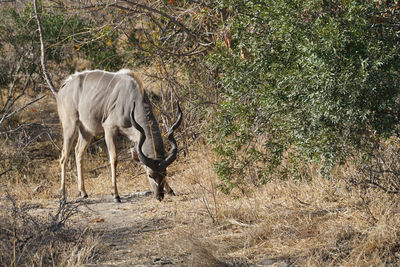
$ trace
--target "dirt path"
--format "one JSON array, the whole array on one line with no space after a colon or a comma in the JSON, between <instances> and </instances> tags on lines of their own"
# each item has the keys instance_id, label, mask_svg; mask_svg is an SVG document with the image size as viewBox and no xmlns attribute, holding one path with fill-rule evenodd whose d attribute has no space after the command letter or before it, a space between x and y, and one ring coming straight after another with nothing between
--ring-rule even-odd
<instances>
[{"instance_id":1,"label":"dirt path","mask_svg":"<svg viewBox=\"0 0 400 267\"><path fill-rule=\"evenodd\" d=\"M165 236L167 232L174 228L173 221L168 216L168 206L172 201L166 201L164 206L157 203L153 198L150 192L142 192L142 194L121 195L122 203L114 203L112 197L94 197L87 200L79 201L79 211L71 220L81 226L89 228L100 237L102 244L110 251L100 258L98 262L90 266L175 266L182 265L185 259L181 258L176 258L177 255L172 255L168 258L159 254L160 237Z\"/></svg>"},{"instance_id":2,"label":"dirt path","mask_svg":"<svg viewBox=\"0 0 400 267\"><path fill-rule=\"evenodd\" d=\"M122 203L115 203L112 195L94 195L86 199L69 198L66 206L59 206L59 201L55 199L45 199L29 202L29 214L37 218L49 218L58 221L58 214L63 213L59 216L66 219L66 229L77 235L76 241L81 239L83 243L77 242L75 247L74 258L78 259L81 252L83 260L74 262L90 262L90 264L80 265L89 267L94 266L218 266L230 267L265 266L277 266L284 267L291 266L291 258L271 258L261 252L252 259L243 257L243 249L247 249L246 244L246 237L251 236L243 232L253 229L251 225L229 218L219 217L219 221L214 221L211 199L205 201L204 194L201 190L186 189L189 187L178 186L178 196L168 196L161 202L157 201L150 192L142 193L120 194ZM73 210L71 218L66 214Z\"/></svg>"},{"instance_id":3,"label":"dirt path","mask_svg":"<svg viewBox=\"0 0 400 267\"><path fill-rule=\"evenodd\" d=\"M175 266L222 266L226 267L271 266L290 267L289 261L276 259L267 259L252 265L246 261L229 259L222 261L217 260L213 255L212 248L192 244L190 233L195 230L185 229L191 227L196 223L194 217L189 216L194 213L191 206L200 199L186 195L169 196L162 203L155 200L150 191L121 195L122 203L114 203L113 198L109 196L94 197L84 200L75 201L78 206L79 212L71 218L71 222L84 228L89 228L93 232L98 235L106 251L96 262L84 266ZM184 228L190 235L181 235ZM207 234L207 229L203 228L203 234ZM197 212L202 213L198 208ZM186 210L186 215L182 209ZM202 218L207 220L207 216Z\"/></svg>"}]
</instances>

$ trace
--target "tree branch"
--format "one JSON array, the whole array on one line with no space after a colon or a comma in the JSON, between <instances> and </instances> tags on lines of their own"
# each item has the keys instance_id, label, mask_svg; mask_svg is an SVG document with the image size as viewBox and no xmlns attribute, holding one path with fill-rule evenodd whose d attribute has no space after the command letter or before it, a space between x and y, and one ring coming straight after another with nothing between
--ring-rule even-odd
<instances>
[{"instance_id":1,"label":"tree branch","mask_svg":"<svg viewBox=\"0 0 400 267\"><path fill-rule=\"evenodd\" d=\"M31 101L25 105L19 108L6 116L5 117L0 123L1 124L5 118L6 119L7 119L11 117L17 113L21 111L32 104L36 102L45 97L45 95L43 95Z\"/></svg>"},{"instance_id":2,"label":"tree branch","mask_svg":"<svg viewBox=\"0 0 400 267\"><path fill-rule=\"evenodd\" d=\"M40 39L41 57L41 64L43 73L45 77L45 79L50 88L50 89L55 96L57 96L57 91L54 86L49 74L47 70L46 64L45 49L42 24L39 17L37 9L37 0L34 0L34 6L35 16L38 26L39 35Z\"/></svg>"},{"instance_id":3,"label":"tree branch","mask_svg":"<svg viewBox=\"0 0 400 267\"><path fill-rule=\"evenodd\" d=\"M178 27L184 32L196 43L201 46L205 47L209 47L213 43L205 43L201 42L191 30L181 23L176 19L170 15L162 11L140 3L127 0L123 0L119 2L117 0L113 3L108 3L89 5L80 8L83 9L88 9L102 7L112 7L130 12L137 13L142 13L137 10L139 9L143 10L160 15L166 18L172 23ZM128 4L129 6L122 5L121 2Z\"/></svg>"}]
</instances>

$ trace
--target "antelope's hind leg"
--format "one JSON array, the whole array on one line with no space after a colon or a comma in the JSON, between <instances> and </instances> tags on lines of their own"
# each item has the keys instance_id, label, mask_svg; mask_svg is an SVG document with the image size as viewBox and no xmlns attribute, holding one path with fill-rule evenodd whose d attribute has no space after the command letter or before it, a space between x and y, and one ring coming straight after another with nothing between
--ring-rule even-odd
<instances>
[{"instance_id":1,"label":"antelope's hind leg","mask_svg":"<svg viewBox=\"0 0 400 267\"><path fill-rule=\"evenodd\" d=\"M61 174L61 183L60 192L61 196L65 201L66 197L65 178L65 169L66 165L72 145L75 138L76 133L76 129L74 123L70 121L66 122L68 123L63 122L63 147L60 160Z\"/></svg>"},{"instance_id":2,"label":"antelope's hind leg","mask_svg":"<svg viewBox=\"0 0 400 267\"><path fill-rule=\"evenodd\" d=\"M79 195L84 198L87 198L88 196L85 189L83 173L83 162L82 157L85 152L88 145L92 139L92 135L89 133L81 126L80 128L79 126L79 131L78 140L75 149L76 164L77 170L77 178Z\"/></svg>"}]
</instances>

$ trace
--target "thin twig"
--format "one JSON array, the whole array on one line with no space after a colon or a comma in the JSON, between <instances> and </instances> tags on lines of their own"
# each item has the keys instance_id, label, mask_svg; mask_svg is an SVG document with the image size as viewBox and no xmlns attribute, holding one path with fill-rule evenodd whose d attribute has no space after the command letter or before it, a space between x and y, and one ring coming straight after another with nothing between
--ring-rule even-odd
<instances>
[{"instance_id":1,"label":"thin twig","mask_svg":"<svg viewBox=\"0 0 400 267\"><path fill-rule=\"evenodd\" d=\"M0 177L8 172L12 170L12 168L10 168L6 170L1 173L0 172Z\"/></svg>"},{"instance_id":2,"label":"thin twig","mask_svg":"<svg viewBox=\"0 0 400 267\"><path fill-rule=\"evenodd\" d=\"M13 116L23 110L27 107L31 105L45 97L45 95L43 95L31 101L25 105L10 113L3 117L0 121L0 126L4 121L4 120L9 118Z\"/></svg>"},{"instance_id":3,"label":"thin twig","mask_svg":"<svg viewBox=\"0 0 400 267\"><path fill-rule=\"evenodd\" d=\"M6 116L5 119L7 119L18 113L27 107L40 100L46 96L47 95L43 95L31 101L30 102L23 106L11 113Z\"/></svg>"}]
</instances>

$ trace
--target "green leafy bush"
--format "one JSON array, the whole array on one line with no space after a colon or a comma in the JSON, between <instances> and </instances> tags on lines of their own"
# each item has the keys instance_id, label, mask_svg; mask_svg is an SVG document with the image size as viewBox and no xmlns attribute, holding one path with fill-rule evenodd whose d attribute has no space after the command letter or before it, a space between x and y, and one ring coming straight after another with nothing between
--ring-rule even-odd
<instances>
[{"instance_id":1,"label":"green leafy bush","mask_svg":"<svg viewBox=\"0 0 400 267\"><path fill-rule=\"evenodd\" d=\"M324 1L320 0L298 1L232 1L221 1L220 6L227 9L230 15L224 28L233 35L231 47L220 45L214 52L209 62L213 67L220 69L223 74L220 78L222 103L213 129L213 138L221 160L217 165L217 172L226 182L223 187L227 191L243 182L243 175L248 174L257 183L266 181L272 172L280 171L291 176L301 173L296 166L288 172L280 163L294 160L323 162L327 170L361 147L363 136L373 134L388 136L398 133L400 105L399 79L400 51L398 31L398 8L393 4L379 4L374 1Z\"/></svg>"}]
</instances>

